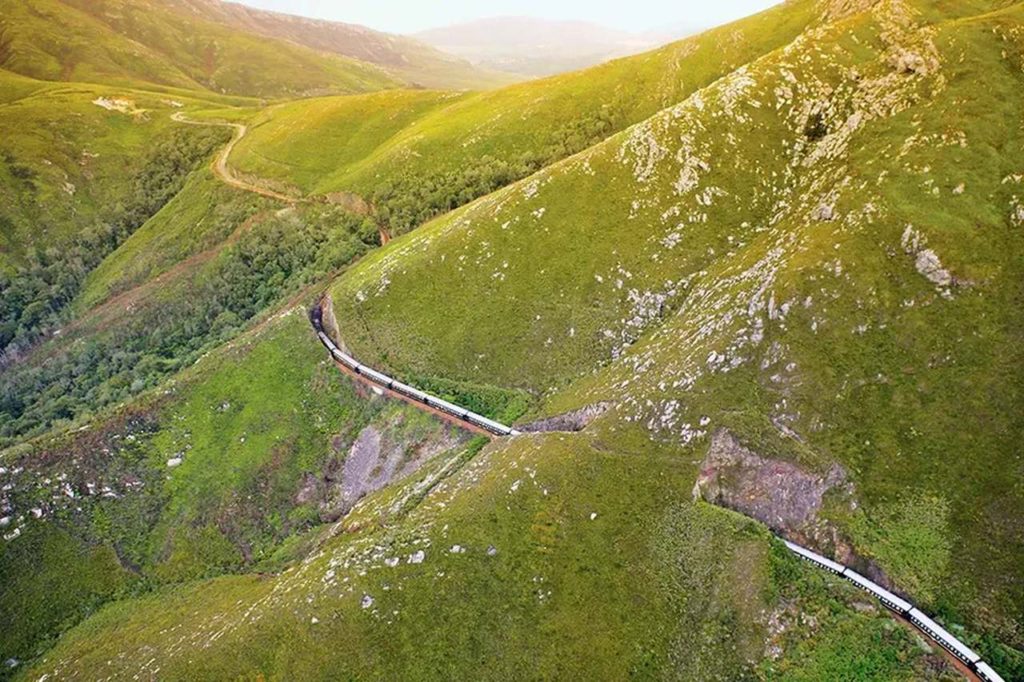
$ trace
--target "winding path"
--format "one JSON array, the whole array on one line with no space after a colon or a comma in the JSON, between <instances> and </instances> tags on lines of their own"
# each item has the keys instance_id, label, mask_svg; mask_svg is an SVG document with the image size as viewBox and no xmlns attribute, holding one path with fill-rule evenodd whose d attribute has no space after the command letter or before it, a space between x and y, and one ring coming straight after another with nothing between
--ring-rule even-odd
<instances>
[{"instance_id":1,"label":"winding path","mask_svg":"<svg viewBox=\"0 0 1024 682\"><path fill-rule=\"evenodd\" d=\"M214 161L212 167L216 176L226 184L242 190L254 193L290 204L298 203L298 199L260 186L246 181L236 176L227 163L230 155L235 146L248 132L247 126L239 123L207 121L198 121L187 119L183 112L176 112L170 116L176 122L192 125L206 126L229 127L234 130L233 139L225 145Z\"/></svg>"}]
</instances>

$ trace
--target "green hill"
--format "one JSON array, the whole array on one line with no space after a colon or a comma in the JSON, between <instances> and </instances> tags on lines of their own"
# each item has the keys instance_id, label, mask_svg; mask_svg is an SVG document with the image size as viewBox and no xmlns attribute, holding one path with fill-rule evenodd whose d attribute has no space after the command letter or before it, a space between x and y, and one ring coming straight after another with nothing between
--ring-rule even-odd
<instances>
[{"instance_id":1,"label":"green hill","mask_svg":"<svg viewBox=\"0 0 1024 682\"><path fill-rule=\"evenodd\" d=\"M820 16L813 1L793 0L775 9L649 53L612 62L586 70L459 98L414 94L391 94L294 102L267 109L255 120L252 133L235 148L230 162L241 170L274 179L308 194L320 195L341 191L354 192L377 206L378 220L394 234L403 233L429 219L587 147L706 86L746 62L789 42ZM380 107L389 108L366 119L365 110ZM411 100L430 105L413 109ZM319 144L326 138L334 144Z\"/></svg>"},{"instance_id":2,"label":"green hill","mask_svg":"<svg viewBox=\"0 0 1024 682\"><path fill-rule=\"evenodd\" d=\"M4 50L0 51L0 67L39 79L104 83L121 86L161 85L261 97L297 96L329 92L362 92L396 86L400 81L375 65L335 55L327 55L289 42L243 32L217 23L177 5L141 0L119 3L90 3L59 0L6 0L0 6L4 17L2 26Z\"/></svg>"},{"instance_id":3,"label":"green hill","mask_svg":"<svg viewBox=\"0 0 1024 682\"><path fill-rule=\"evenodd\" d=\"M952 680L958 675L939 653L851 585L799 562L757 521L699 498L738 508L762 492L771 511L793 500L812 509L807 523L753 515L893 585L979 651L1009 680L1024 676L1020 461L1021 272L1024 2L795 0L755 17L633 59L479 95L403 90L281 103L254 114L251 100L189 99L182 108L193 118L244 121L251 128L230 159L239 172L310 196L290 205L222 184L206 166L224 132L131 113L179 95L84 85L74 113L138 118L136 138L101 120L148 155L120 175L156 198L127 208L143 219L83 271L58 322L0 372L0 480L8 540L0 544L0 619L19 624L0 633L0 660L17 659L0 676L28 679L166 678L171 679L486 679ZM339 271L327 291L342 340L360 360L504 419L563 416L567 430L482 442L338 375L310 330L305 309ZM767 472L766 494L712 459L730 436ZM375 224L344 209L346 191L373 200L374 218L399 232L468 202L377 250ZM5 108L77 89L10 76L0 98ZM21 157L43 170L40 148L25 147ZM83 106L100 94L134 103ZM132 156L110 142L112 163ZM61 130L53 122L18 129ZM569 418L584 407L595 419Z\"/></svg>"},{"instance_id":4,"label":"green hill","mask_svg":"<svg viewBox=\"0 0 1024 682\"><path fill-rule=\"evenodd\" d=\"M184 91L156 92L94 85L45 83L0 70L0 125L12 132L0 140L0 269L6 269L13 263L23 263L25 255L34 248L58 247L104 218L111 208L128 201L130 178L141 172L146 160L145 151L174 136L183 127L169 119L173 112L200 106L244 104L245 100ZM181 134L205 135L192 129Z\"/></svg>"},{"instance_id":5,"label":"green hill","mask_svg":"<svg viewBox=\"0 0 1024 682\"><path fill-rule=\"evenodd\" d=\"M264 12L214 0L87 2L80 0L6 0L0 4L0 67L39 79L103 83L122 86L161 85L259 97L309 96L317 94L368 92L406 84L456 88L479 87L503 82L494 76L412 40L375 32L362 27L309 20Z\"/></svg>"},{"instance_id":6,"label":"green hill","mask_svg":"<svg viewBox=\"0 0 1024 682\"><path fill-rule=\"evenodd\" d=\"M487 383L534 392L540 414L552 414L600 401L615 402L614 423L645 423L652 436L698 457L714 428L726 427L746 441L770 450L780 437L790 455L841 463L854 477L862 513L837 521L915 600L1018 646L1022 594L1012 579L1024 566L1011 521L1023 508L1017 459L1019 386L1012 368L1020 362L1020 286L1019 111L1022 106L1020 4L996 3L942 13L922 2L923 13L883 4L816 29L608 141L422 228L369 257L339 280L332 291L339 327L356 356L403 376ZM894 537L913 543L928 521L899 511L921 499L938 499L936 554L906 555Z\"/></svg>"}]
</instances>

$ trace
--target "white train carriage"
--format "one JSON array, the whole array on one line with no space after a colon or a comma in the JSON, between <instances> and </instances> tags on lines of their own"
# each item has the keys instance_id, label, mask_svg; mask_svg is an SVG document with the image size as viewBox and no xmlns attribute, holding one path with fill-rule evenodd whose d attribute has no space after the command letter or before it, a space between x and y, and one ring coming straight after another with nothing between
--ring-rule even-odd
<instances>
[{"instance_id":1,"label":"white train carriage","mask_svg":"<svg viewBox=\"0 0 1024 682\"><path fill-rule=\"evenodd\" d=\"M843 576L859 587L869 592L878 598L884 605L900 614L906 614L914 607L909 603L853 570L846 567L844 571Z\"/></svg>"},{"instance_id":2,"label":"white train carriage","mask_svg":"<svg viewBox=\"0 0 1024 682\"><path fill-rule=\"evenodd\" d=\"M967 664L976 664L981 659L978 655L941 626L914 606L908 613L911 622L926 632L941 645Z\"/></svg>"},{"instance_id":3,"label":"white train carriage","mask_svg":"<svg viewBox=\"0 0 1024 682\"><path fill-rule=\"evenodd\" d=\"M460 407L450 402L428 395L427 404L456 417L465 419L472 414L470 411Z\"/></svg>"},{"instance_id":4,"label":"white train carriage","mask_svg":"<svg viewBox=\"0 0 1024 682\"><path fill-rule=\"evenodd\" d=\"M786 546L793 552L802 558L823 568L837 574L842 575L846 567L819 554L787 540L783 540Z\"/></svg>"},{"instance_id":5,"label":"white train carriage","mask_svg":"<svg viewBox=\"0 0 1024 682\"><path fill-rule=\"evenodd\" d=\"M469 413L468 420L472 423L493 433L501 435L514 435L518 432L500 423L482 416L475 413Z\"/></svg>"},{"instance_id":6,"label":"white train carriage","mask_svg":"<svg viewBox=\"0 0 1024 682\"><path fill-rule=\"evenodd\" d=\"M426 403L428 398L427 394L399 381L394 381L392 385L392 389L418 401Z\"/></svg>"},{"instance_id":7,"label":"white train carriage","mask_svg":"<svg viewBox=\"0 0 1024 682\"><path fill-rule=\"evenodd\" d=\"M984 661L977 661L974 665L975 670L981 679L987 682L1004 682L1004 679Z\"/></svg>"},{"instance_id":8,"label":"white train carriage","mask_svg":"<svg viewBox=\"0 0 1024 682\"><path fill-rule=\"evenodd\" d=\"M389 388L394 384L394 380L390 377L378 371L364 365L361 365L358 372L363 375L382 386Z\"/></svg>"}]
</instances>

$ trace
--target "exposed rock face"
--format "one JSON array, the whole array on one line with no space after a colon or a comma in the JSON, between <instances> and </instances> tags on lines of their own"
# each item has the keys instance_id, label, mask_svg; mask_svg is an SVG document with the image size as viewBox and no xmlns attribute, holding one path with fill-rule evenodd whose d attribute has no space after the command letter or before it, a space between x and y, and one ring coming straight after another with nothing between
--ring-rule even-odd
<instances>
[{"instance_id":1,"label":"exposed rock face","mask_svg":"<svg viewBox=\"0 0 1024 682\"><path fill-rule=\"evenodd\" d=\"M360 498L385 486L391 482L410 474L437 455L456 447L467 439L466 434L448 429L440 429L425 437L403 434L401 415L397 416L389 423L379 426L369 425L362 429L348 448L342 459L334 459L325 468L321 485L323 500L320 505L320 516L325 521L334 521L346 514ZM299 495L308 495L308 481L305 481Z\"/></svg>"},{"instance_id":2,"label":"exposed rock face","mask_svg":"<svg viewBox=\"0 0 1024 682\"><path fill-rule=\"evenodd\" d=\"M528 424L517 427L522 432L540 432L563 431L577 432L583 430L589 423L608 410L612 404L608 402L599 402L576 410L552 417L535 421Z\"/></svg>"},{"instance_id":3,"label":"exposed rock face","mask_svg":"<svg viewBox=\"0 0 1024 682\"><path fill-rule=\"evenodd\" d=\"M703 462L694 490L694 497L737 511L764 523L777 532L788 536L817 535L818 515L825 495L829 490L837 489L852 497L852 484L848 483L846 471L836 463L824 476L807 471L793 463L761 457L741 444L727 430L719 429L713 435L709 451Z\"/></svg>"}]
</instances>

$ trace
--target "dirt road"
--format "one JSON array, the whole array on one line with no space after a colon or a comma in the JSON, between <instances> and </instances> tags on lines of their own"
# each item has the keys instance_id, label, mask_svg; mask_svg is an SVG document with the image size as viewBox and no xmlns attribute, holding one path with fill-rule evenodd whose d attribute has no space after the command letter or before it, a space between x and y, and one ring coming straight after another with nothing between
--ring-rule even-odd
<instances>
[{"instance_id":1,"label":"dirt road","mask_svg":"<svg viewBox=\"0 0 1024 682\"><path fill-rule=\"evenodd\" d=\"M176 112L170 117L176 122L193 125L229 127L234 130L233 139L220 151L213 164L213 169L218 178L230 186L291 204L298 203L299 199L254 184L237 177L228 165L228 159L234 147L247 133L247 128L244 124L224 122L216 122L196 121L187 119L182 112Z\"/></svg>"}]
</instances>

